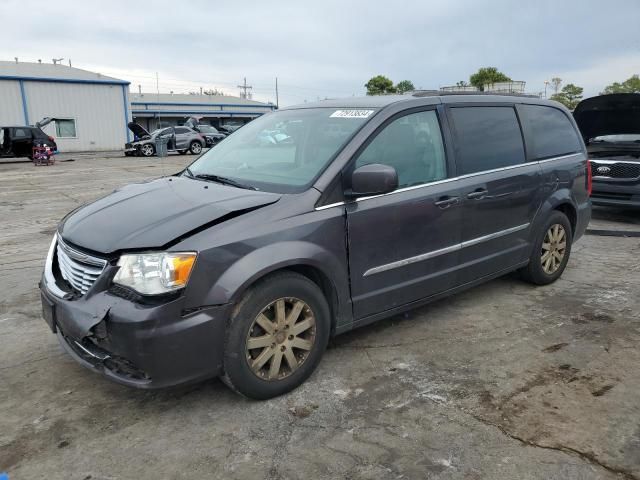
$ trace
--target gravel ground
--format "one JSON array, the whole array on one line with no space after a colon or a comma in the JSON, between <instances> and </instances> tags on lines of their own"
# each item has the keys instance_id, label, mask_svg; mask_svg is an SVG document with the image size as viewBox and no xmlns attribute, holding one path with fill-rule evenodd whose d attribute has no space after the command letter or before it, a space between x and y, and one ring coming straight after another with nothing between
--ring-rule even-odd
<instances>
[{"instance_id":1,"label":"gravel ground","mask_svg":"<svg viewBox=\"0 0 640 480\"><path fill-rule=\"evenodd\" d=\"M234 395L217 381L167 391L145 392L116 385L82 368L64 354L41 318L37 285L46 251L58 221L66 212L123 184L174 172L194 158L174 155L164 159L127 158L110 155L61 156L55 166L35 168L29 163L0 163L0 399L0 472L7 471L12 479L200 479L204 478L379 479L540 479L640 479L640 239L586 234L576 245L564 277L551 286L535 288L510 275L458 295L334 339L317 372L297 391L271 401L253 402ZM640 216L636 213L595 209L591 229L640 231Z\"/></svg>"}]
</instances>

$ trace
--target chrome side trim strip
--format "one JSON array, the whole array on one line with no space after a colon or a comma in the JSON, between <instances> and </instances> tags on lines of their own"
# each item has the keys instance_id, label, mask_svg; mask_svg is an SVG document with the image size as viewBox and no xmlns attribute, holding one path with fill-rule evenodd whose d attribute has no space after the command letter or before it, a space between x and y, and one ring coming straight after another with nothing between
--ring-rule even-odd
<instances>
[{"instance_id":1,"label":"chrome side trim strip","mask_svg":"<svg viewBox=\"0 0 640 480\"><path fill-rule=\"evenodd\" d=\"M337 206L341 206L345 204L345 202L338 202L334 203L317 207L314 209L317 211L326 210L324 209L332 208Z\"/></svg>"},{"instance_id":2,"label":"chrome side trim strip","mask_svg":"<svg viewBox=\"0 0 640 480\"><path fill-rule=\"evenodd\" d=\"M411 264L419 262L452 252L461 250L468 247L526 229L531 224L528 223L476 238L457 244L437 250L393 262L375 267L364 272L363 277L365 277L386 271L402 267Z\"/></svg>"},{"instance_id":3,"label":"chrome side trim strip","mask_svg":"<svg viewBox=\"0 0 640 480\"><path fill-rule=\"evenodd\" d=\"M583 155L583 152L576 152L576 153L564 155L543 160L540 160L536 162L531 162L540 164L549 162L571 158L577 156Z\"/></svg>"},{"instance_id":4,"label":"chrome side trim strip","mask_svg":"<svg viewBox=\"0 0 640 480\"><path fill-rule=\"evenodd\" d=\"M521 225L489 234L484 236L478 237L461 243L461 249L471 246L503 236L523 230L529 227L529 223Z\"/></svg>"},{"instance_id":5,"label":"chrome side trim strip","mask_svg":"<svg viewBox=\"0 0 640 480\"><path fill-rule=\"evenodd\" d=\"M445 179L423 184L402 188L383 194L361 197L357 198L356 202L377 198L413 190L451 182L459 180L513 169L521 168L537 164L541 164L553 161L562 160L582 155L583 155L582 151L577 153L569 154L538 161L528 162L522 164L488 170ZM348 202L337 202L332 204L315 207L316 211L345 205ZM615 163L624 163L622 162L612 162Z\"/></svg>"},{"instance_id":6,"label":"chrome side trim strip","mask_svg":"<svg viewBox=\"0 0 640 480\"><path fill-rule=\"evenodd\" d=\"M386 271L402 267L411 264L419 262L445 254L453 252L461 249L461 244L456 244L448 247L418 255L372 268L366 271L362 276L365 277Z\"/></svg>"}]
</instances>

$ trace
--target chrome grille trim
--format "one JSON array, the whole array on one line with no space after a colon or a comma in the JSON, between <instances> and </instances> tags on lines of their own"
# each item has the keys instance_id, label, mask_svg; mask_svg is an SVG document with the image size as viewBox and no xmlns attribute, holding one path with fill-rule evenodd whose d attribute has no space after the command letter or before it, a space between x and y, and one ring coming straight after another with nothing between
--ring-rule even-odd
<instances>
[{"instance_id":1,"label":"chrome grille trim","mask_svg":"<svg viewBox=\"0 0 640 480\"><path fill-rule=\"evenodd\" d=\"M84 294L88 291L102 273L107 264L106 260L82 253L70 247L58 236L57 242L56 253L59 269L62 276L76 292Z\"/></svg>"}]
</instances>

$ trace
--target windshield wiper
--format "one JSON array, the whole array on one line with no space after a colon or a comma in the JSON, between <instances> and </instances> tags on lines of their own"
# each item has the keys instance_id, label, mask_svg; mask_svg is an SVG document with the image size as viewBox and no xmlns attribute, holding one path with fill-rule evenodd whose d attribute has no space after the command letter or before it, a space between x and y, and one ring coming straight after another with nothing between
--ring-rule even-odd
<instances>
[{"instance_id":1,"label":"windshield wiper","mask_svg":"<svg viewBox=\"0 0 640 480\"><path fill-rule=\"evenodd\" d=\"M191 171L187 169L187 173L193 178L207 181L211 181L240 188L252 190L259 190L255 187L247 184L242 183L230 178L218 175L210 174L196 174L194 175Z\"/></svg>"}]
</instances>

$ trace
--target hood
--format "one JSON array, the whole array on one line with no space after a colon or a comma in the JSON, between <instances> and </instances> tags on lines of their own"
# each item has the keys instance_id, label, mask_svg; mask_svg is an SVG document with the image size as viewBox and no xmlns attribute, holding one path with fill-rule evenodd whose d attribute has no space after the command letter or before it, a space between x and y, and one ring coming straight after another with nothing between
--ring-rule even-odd
<instances>
[{"instance_id":1,"label":"hood","mask_svg":"<svg viewBox=\"0 0 640 480\"><path fill-rule=\"evenodd\" d=\"M586 99L579 103L574 111L574 117L585 141L604 135L627 134L640 134L640 94L615 94L598 96Z\"/></svg>"},{"instance_id":2,"label":"hood","mask_svg":"<svg viewBox=\"0 0 640 480\"><path fill-rule=\"evenodd\" d=\"M128 128L140 139L151 137L148 131L138 124L134 122L129 122L128 124Z\"/></svg>"},{"instance_id":3,"label":"hood","mask_svg":"<svg viewBox=\"0 0 640 480\"><path fill-rule=\"evenodd\" d=\"M224 185L178 177L167 177L144 183L128 185L70 214L59 227L59 232L65 240L79 247L105 254L123 250L149 249L162 248L174 240L234 216L278 201L282 195L242 189Z\"/></svg>"}]
</instances>

